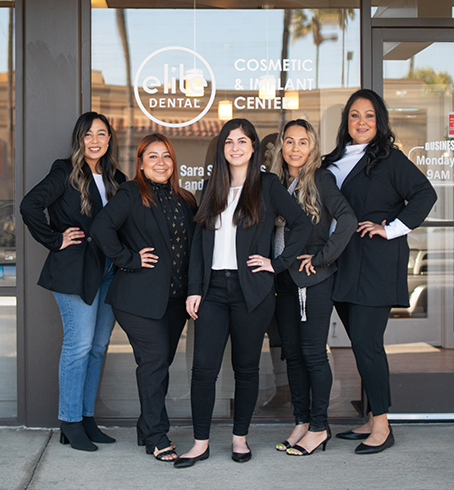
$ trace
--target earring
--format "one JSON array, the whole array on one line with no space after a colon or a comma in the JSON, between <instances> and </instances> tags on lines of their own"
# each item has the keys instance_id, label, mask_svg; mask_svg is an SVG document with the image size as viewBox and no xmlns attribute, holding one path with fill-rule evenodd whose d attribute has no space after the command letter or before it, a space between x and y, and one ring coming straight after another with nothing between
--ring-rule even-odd
<instances>
[{"instance_id":1,"label":"earring","mask_svg":"<svg viewBox=\"0 0 454 490\"><path fill-rule=\"evenodd\" d=\"M140 170L143 170L143 167L140 167Z\"/></svg>"}]
</instances>

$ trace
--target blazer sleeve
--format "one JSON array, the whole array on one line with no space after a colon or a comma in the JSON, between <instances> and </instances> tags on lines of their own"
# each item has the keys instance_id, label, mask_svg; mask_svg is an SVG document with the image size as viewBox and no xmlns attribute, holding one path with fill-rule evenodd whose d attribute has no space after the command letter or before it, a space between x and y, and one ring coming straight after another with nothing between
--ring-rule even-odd
<instances>
[{"instance_id":1,"label":"blazer sleeve","mask_svg":"<svg viewBox=\"0 0 454 490\"><path fill-rule=\"evenodd\" d=\"M271 259L271 264L276 274L286 270L295 260L297 256L304 248L311 234L313 226L309 218L303 211L294 198L288 192L275 175L267 174L271 177L270 182L270 194L271 206L276 216L282 216L286 221L286 226L291 229L286 238L285 248L281 255L274 259Z\"/></svg>"},{"instance_id":2,"label":"blazer sleeve","mask_svg":"<svg viewBox=\"0 0 454 490\"><path fill-rule=\"evenodd\" d=\"M55 252L59 250L63 242L63 237L62 232L55 230L50 226L45 210L59 198L65 191L68 175L68 169L63 160L57 160L53 164L49 173L45 178L26 194L20 205L20 211L24 221L34 239L50 250Z\"/></svg>"},{"instance_id":3,"label":"blazer sleeve","mask_svg":"<svg viewBox=\"0 0 454 490\"><path fill-rule=\"evenodd\" d=\"M332 217L337 221L335 229L321 250L311 260L313 267L330 265L338 258L348 244L357 227L357 219L353 210L346 199L337 186L335 177L330 171L324 171L317 175L316 185L319 192L321 201L324 205Z\"/></svg>"},{"instance_id":4,"label":"blazer sleeve","mask_svg":"<svg viewBox=\"0 0 454 490\"><path fill-rule=\"evenodd\" d=\"M395 150L391 156L390 169L390 173L391 183L396 191L407 203L393 219L398 219L404 223L409 229L414 229L421 225L431 210L437 199L437 195L435 190L426 177L401 151Z\"/></svg>"},{"instance_id":5,"label":"blazer sleeve","mask_svg":"<svg viewBox=\"0 0 454 490\"><path fill-rule=\"evenodd\" d=\"M188 296L193 295L198 295L202 296L203 292L203 277L204 271L202 235L203 233L201 228L197 223L191 247L191 251L189 263L188 278Z\"/></svg>"},{"instance_id":6,"label":"blazer sleeve","mask_svg":"<svg viewBox=\"0 0 454 490\"><path fill-rule=\"evenodd\" d=\"M116 194L98 214L93 223L90 231L91 235L106 256L117 266L123 270L132 272L141 269L141 258L139 252L132 251L119 239L118 231L131 214L136 196L133 195L131 185L124 184L119 187Z\"/></svg>"}]
</instances>

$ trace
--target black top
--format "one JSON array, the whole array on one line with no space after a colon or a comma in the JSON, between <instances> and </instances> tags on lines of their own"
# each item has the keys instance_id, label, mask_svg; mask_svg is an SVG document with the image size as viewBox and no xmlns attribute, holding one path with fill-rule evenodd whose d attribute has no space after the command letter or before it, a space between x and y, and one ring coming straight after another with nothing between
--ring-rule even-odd
<instances>
[{"instance_id":1,"label":"black top","mask_svg":"<svg viewBox=\"0 0 454 490\"><path fill-rule=\"evenodd\" d=\"M176 200L172 193L170 184L161 184L148 181L157 199L156 204L160 206L167 220L168 229L171 247L172 269L169 297L174 298L186 297L187 292L188 270L189 255L188 250L188 220L181 203Z\"/></svg>"},{"instance_id":2,"label":"black top","mask_svg":"<svg viewBox=\"0 0 454 490\"><path fill-rule=\"evenodd\" d=\"M347 245L357 226L357 220L355 214L342 192L338 189L334 175L328 170L320 168L315 172L315 184L318 191L321 204L320 221L315 225L302 253L314 255L311 262L316 270L316 274L307 275L304 270L299 272L302 260L295 260L289 268L289 273L298 287L308 287L319 283L336 272L337 267L335 262ZM329 230L334 217L337 221L335 231L329 236Z\"/></svg>"},{"instance_id":3,"label":"black top","mask_svg":"<svg viewBox=\"0 0 454 490\"><path fill-rule=\"evenodd\" d=\"M91 217L81 213L80 199L81 195L79 191L72 187L68 180L73 168L71 160L56 160L52 166L49 174L26 195L20 205L20 211L24 221L33 237L50 251L41 273L38 284L47 289L61 293L78 295L88 304L92 304L102 280L105 264L105 256L91 238L91 228L94 218L102 208L102 200L95 182L92 178L89 187L89 193L93 201L92 206ZM62 233L71 227L79 227L85 234L81 244L75 244L60 250L63 240ZM125 174L117 170L114 179L120 184L126 180ZM44 212L48 209L49 221Z\"/></svg>"},{"instance_id":4,"label":"black top","mask_svg":"<svg viewBox=\"0 0 454 490\"><path fill-rule=\"evenodd\" d=\"M370 177L366 173L367 159L365 155L355 166L344 181L341 190L354 210L359 222L371 221L380 225L384 219L388 225L397 218L409 228L414 229L420 226L429 213L437 198L436 192L426 177L400 150L392 150L389 156L383 160L370 171ZM362 239L359 233L354 233L348 245L337 261L338 269L333 296L334 301L347 302L368 306L397 306L408 307L409 301L407 280L409 251L406 235L390 240L375 235L371 238L366 234Z\"/></svg>"},{"instance_id":5,"label":"black top","mask_svg":"<svg viewBox=\"0 0 454 490\"><path fill-rule=\"evenodd\" d=\"M260 211L263 222L257 224L245 230L240 219L238 223L236 235L236 246L239 280L249 311L258 306L274 287L274 274L266 271L252 273L253 267L248 267L246 263L250 255L259 254L265 257L270 257L275 273L279 273L287 268L303 250L312 230L312 224L295 200L280 182L276 175L262 172L262 203ZM189 273L188 295L202 295L202 300L206 295L210 280L214 246L215 231L197 226L192 246ZM291 232L286 239L286 247L283 253L275 259L272 258L272 246L276 216L283 216Z\"/></svg>"},{"instance_id":6,"label":"black top","mask_svg":"<svg viewBox=\"0 0 454 490\"><path fill-rule=\"evenodd\" d=\"M98 215L92 227L92 235L103 251L119 268L112 282L105 302L119 309L143 317L158 319L164 315L170 297L186 296L186 278L182 272L187 266L193 233L195 225L193 219L196 209L190 206L181 198L175 206L175 197L167 190L148 181L149 186L155 197L155 203L148 207L143 205L137 182L131 181L120 186L115 196ZM139 251L150 246L159 258L153 268L142 268ZM187 236L186 244L180 252L181 268L174 264L175 252L172 246L180 243L183 236ZM175 273L181 278L179 286L183 294L173 294L172 282L175 278ZM179 229L177 234L170 233L174 226ZM178 215L173 213L168 217L169 210L174 211L178 208ZM187 247L186 255L181 256L181 252Z\"/></svg>"}]
</instances>

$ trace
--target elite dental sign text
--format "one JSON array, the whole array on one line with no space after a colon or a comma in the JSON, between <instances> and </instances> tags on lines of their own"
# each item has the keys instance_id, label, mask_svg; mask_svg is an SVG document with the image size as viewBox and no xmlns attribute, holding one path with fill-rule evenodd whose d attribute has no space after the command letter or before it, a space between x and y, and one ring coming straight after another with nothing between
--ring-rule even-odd
<instances>
[{"instance_id":1,"label":"elite dental sign text","mask_svg":"<svg viewBox=\"0 0 454 490\"><path fill-rule=\"evenodd\" d=\"M168 127L182 127L190 125L202 118L209 110L214 102L216 91L216 84L214 74L210 66L204 58L191 49L176 46L172 46L157 50L148 56L141 64L136 74L134 82L134 92L137 103L147 117L160 125ZM153 113L155 109L166 109L164 108L191 109L190 115L194 116L194 109L199 110L196 116L186 121L173 123L161 120ZM208 103L201 99L204 94L204 88L208 85L205 75L209 74L211 81L211 92ZM179 60L184 60L174 64L169 63L169 52L173 52L172 57ZM194 66L194 68L186 69L187 66ZM195 68L196 60L199 68Z\"/></svg>"}]
</instances>

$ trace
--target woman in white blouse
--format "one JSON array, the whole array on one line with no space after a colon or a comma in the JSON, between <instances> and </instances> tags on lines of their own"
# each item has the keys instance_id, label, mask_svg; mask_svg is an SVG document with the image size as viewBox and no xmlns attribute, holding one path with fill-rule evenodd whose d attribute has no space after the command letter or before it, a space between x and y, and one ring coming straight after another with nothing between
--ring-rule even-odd
<instances>
[{"instance_id":1,"label":"woman in white blouse","mask_svg":"<svg viewBox=\"0 0 454 490\"><path fill-rule=\"evenodd\" d=\"M232 346L232 363L235 375L235 389L232 458L235 462L246 462L252 458L246 437L257 399L259 384L258 369L263 337L273 315L275 303L274 274L285 270L303 249L312 229L312 223L274 175L262 173L260 169L259 140L253 125L245 119L234 119L225 124L219 135L212 175L204 188L200 207L195 219L197 226L190 256L187 308L189 314L195 321L195 338L191 398L195 443L192 449L175 461L175 468L190 467L196 462L209 457L209 434L215 398L215 385L227 341L230 335ZM271 258L272 238L276 216L283 216L291 231L284 250L277 258Z\"/></svg>"}]
</instances>

